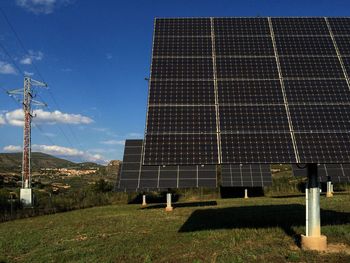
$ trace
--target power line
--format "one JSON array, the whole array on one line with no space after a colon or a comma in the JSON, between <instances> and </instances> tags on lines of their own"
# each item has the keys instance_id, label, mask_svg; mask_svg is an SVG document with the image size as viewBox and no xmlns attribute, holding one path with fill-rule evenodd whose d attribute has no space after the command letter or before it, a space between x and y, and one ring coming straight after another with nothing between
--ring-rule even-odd
<instances>
[{"instance_id":1,"label":"power line","mask_svg":"<svg viewBox=\"0 0 350 263\"><path fill-rule=\"evenodd\" d=\"M19 35L8 18L6 14L2 8L0 6L0 11L11 30L14 34L20 46L24 52L24 53L28 55L28 52L23 42L19 36ZM34 61L32 61L32 64L34 68L40 79L44 82L46 82L44 78L39 69ZM62 112L62 111L58 103L53 94L49 89L48 91L50 96L52 100L58 109ZM78 139L76 135L70 125L67 124L68 129L69 127L70 132L81 148L81 146L80 142ZM58 125L59 128L61 132L71 146L71 147L75 148L71 142L68 138L68 137L60 126ZM15 62L15 61L10 55L7 51L5 51L9 56L11 58L15 65L19 70L24 75L23 73Z\"/></svg>"},{"instance_id":2,"label":"power line","mask_svg":"<svg viewBox=\"0 0 350 263\"><path fill-rule=\"evenodd\" d=\"M14 65L17 69L23 76L25 75L14 59L5 47L5 46L1 44L1 43L0 41L0 46L3 50L5 53L9 58Z\"/></svg>"}]
</instances>

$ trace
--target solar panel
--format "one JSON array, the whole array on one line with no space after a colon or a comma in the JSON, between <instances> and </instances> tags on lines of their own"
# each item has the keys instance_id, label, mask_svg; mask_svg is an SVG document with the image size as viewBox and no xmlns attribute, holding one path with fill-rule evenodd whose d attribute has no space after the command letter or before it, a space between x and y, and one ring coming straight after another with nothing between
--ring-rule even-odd
<instances>
[{"instance_id":1,"label":"solar panel","mask_svg":"<svg viewBox=\"0 0 350 263\"><path fill-rule=\"evenodd\" d=\"M212 28L214 29L215 35L219 36L238 35L270 35L269 26L267 19L261 18L215 18L212 22Z\"/></svg>"},{"instance_id":2,"label":"solar panel","mask_svg":"<svg viewBox=\"0 0 350 263\"><path fill-rule=\"evenodd\" d=\"M343 183L350 182L350 168L349 164L319 164L318 167L318 173L321 182L325 182L328 181L328 176L329 176L332 182L335 183ZM302 166L298 167L297 165L292 165L292 169L294 174L294 176L307 176L307 169Z\"/></svg>"},{"instance_id":3,"label":"solar panel","mask_svg":"<svg viewBox=\"0 0 350 263\"><path fill-rule=\"evenodd\" d=\"M343 17L344 18L328 18L329 23L332 29L333 34L336 35L350 35L350 18L346 17L347 18Z\"/></svg>"},{"instance_id":4,"label":"solar panel","mask_svg":"<svg viewBox=\"0 0 350 263\"><path fill-rule=\"evenodd\" d=\"M214 105L215 103L214 85L213 81L182 81L179 80L175 81L151 81L150 85L149 104L184 104L199 105L201 104Z\"/></svg>"},{"instance_id":5,"label":"solar panel","mask_svg":"<svg viewBox=\"0 0 350 263\"><path fill-rule=\"evenodd\" d=\"M243 164L239 165L221 165L221 179L223 187L261 187L268 186L272 184L272 178L271 174L270 165L262 165L246 164L248 165Z\"/></svg>"},{"instance_id":6,"label":"solar panel","mask_svg":"<svg viewBox=\"0 0 350 263\"><path fill-rule=\"evenodd\" d=\"M202 165L180 166L176 165L158 166L143 166L141 163L142 156L143 140L126 140L123 161L119 178L116 188L117 191L145 191L158 190L170 188L208 187L209 188L213 188L217 187L217 178L216 165Z\"/></svg>"},{"instance_id":7,"label":"solar panel","mask_svg":"<svg viewBox=\"0 0 350 263\"><path fill-rule=\"evenodd\" d=\"M274 52L273 47L270 36L236 36L222 35L224 36L219 36L215 38L215 42L216 54L218 56L256 56L260 55L269 56L274 56Z\"/></svg>"},{"instance_id":8,"label":"solar panel","mask_svg":"<svg viewBox=\"0 0 350 263\"><path fill-rule=\"evenodd\" d=\"M349 123L350 107L350 49L348 44L350 36L350 19L346 18L187 18L155 19L155 25L145 140L143 165L245 164L252 163L350 163L350 128Z\"/></svg>"},{"instance_id":9,"label":"solar panel","mask_svg":"<svg viewBox=\"0 0 350 263\"><path fill-rule=\"evenodd\" d=\"M326 22L325 22L324 18L296 18L271 18L272 22L273 30L275 35L327 35L329 34Z\"/></svg>"},{"instance_id":10,"label":"solar panel","mask_svg":"<svg viewBox=\"0 0 350 263\"><path fill-rule=\"evenodd\" d=\"M336 56L336 50L333 44L332 40L330 36L288 36L282 35L284 36L275 36L276 41L276 45L278 53L281 56L297 55L310 56L322 56L327 55L332 56Z\"/></svg>"}]
</instances>

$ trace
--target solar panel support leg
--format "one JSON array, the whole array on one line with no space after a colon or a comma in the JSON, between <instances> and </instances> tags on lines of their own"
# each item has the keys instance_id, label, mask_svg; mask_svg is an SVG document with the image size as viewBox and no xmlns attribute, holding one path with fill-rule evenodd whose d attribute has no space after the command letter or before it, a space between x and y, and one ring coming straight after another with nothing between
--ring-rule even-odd
<instances>
[{"instance_id":1,"label":"solar panel support leg","mask_svg":"<svg viewBox=\"0 0 350 263\"><path fill-rule=\"evenodd\" d=\"M146 200L146 196L144 193L142 196L142 206L147 206Z\"/></svg>"},{"instance_id":2,"label":"solar panel support leg","mask_svg":"<svg viewBox=\"0 0 350 263\"><path fill-rule=\"evenodd\" d=\"M308 250L314 250L323 251L327 249L327 236L321 235L320 212L320 198L319 181L317 164L307 164L308 181L306 191L306 216L307 214L306 223L306 235L301 235L301 245L303 249Z\"/></svg>"},{"instance_id":3,"label":"solar panel support leg","mask_svg":"<svg viewBox=\"0 0 350 263\"><path fill-rule=\"evenodd\" d=\"M167 212L173 211L173 209L171 199L172 195L171 197L171 193L167 193L167 205L165 209Z\"/></svg>"},{"instance_id":4,"label":"solar panel support leg","mask_svg":"<svg viewBox=\"0 0 350 263\"><path fill-rule=\"evenodd\" d=\"M248 189L245 189L244 192L244 198L246 199L250 198L248 196Z\"/></svg>"},{"instance_id":5,"label":"solar panel support leg","mask_svg":"<svg viewBox=\"0 0 350 263\"><path fill-rule=\"evenodd\" d=\"M332 185L329 175L327 178L327 188L326 197L333 197L332 186Z\"/></svg>"}]
</instances>

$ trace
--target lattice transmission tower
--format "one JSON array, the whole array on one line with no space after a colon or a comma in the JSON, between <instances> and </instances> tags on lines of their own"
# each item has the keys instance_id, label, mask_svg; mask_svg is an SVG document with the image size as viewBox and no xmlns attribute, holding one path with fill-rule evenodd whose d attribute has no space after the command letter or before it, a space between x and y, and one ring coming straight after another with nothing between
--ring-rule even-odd
<instances>
[{"instance_id":1,"label":"lattice transmission tower","mask_svg":"<svg viewBox=\"0 0 350 263\"><path fill-rule=\"evenodd\" d=\"M23 105L24 118L23 133L23 144L22 167L22 186L20 192L20 199L23 204L29 206L33 206L33 197L31 185L31 128L32 118L35 117L32 110L32 105L39 106L48 106L44 103L33 99L36 97L35 88L40 87L47 87L47 84L33 79L28 76L24 76L24 88L11 90L7 91L8 95L15 99Z\"/></svg>"}]
</instances>

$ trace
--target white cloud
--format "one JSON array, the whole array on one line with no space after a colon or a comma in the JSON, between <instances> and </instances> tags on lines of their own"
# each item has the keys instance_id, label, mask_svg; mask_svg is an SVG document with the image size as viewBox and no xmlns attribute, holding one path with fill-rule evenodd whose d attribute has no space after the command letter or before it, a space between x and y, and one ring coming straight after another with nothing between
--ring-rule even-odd
<instances>
[{"instance_id":1,"label":"white cloud","mask_svg":"<svg viewBox=\"0 0 350 263\"><path fill-rule=\"evenodd\" d=\"M59 111L48 112L41 109L33 111L35 117L33 118L33 122L39 124L44 123L52 125L57 123L78 124L89 124L93 122L91 118L84 116L80 114L73 114L63 113ZM15 126L23 126L23 122L24 114L22 109L17 109L10 112L5 113L5 121L9 124Z\"/></svg>"},{"instance_id":2,"label":"white cloud","mask_svg":"<svg viewBox=\"0 0 350 263\"><path fill-rule=\"evenodd\" d=\"M17 73L16 69L10 64L3 61L0 61L0 74L11 74L16 75Z\"/></svg>"},{"instance_id":3,"label":"white cloud","mask_svg":"<svg viewBox=\"0 0 350 263\"><path fill-rule=\"evenodd\" d=\"M43 52L39 51L37 51L29 50L29 54L23 57L20 61L21 64L26 65L30 65L34 62L32 61L38 61L42 60L44 56Z\"/></svg>"},{"instance_id":4,"label":"white cloud","mask_svg":"<svg viewBox=\"0 0 350 263\"><path fill-rule=\"evenodd\" d=\"M124 145L125 143L125 141L123 140L107 140L99 142L106 145Z\"/></svg>"},{"instance_id":5,"label":"white cloud","mask_svg":"<svg viewBox=\"0 0 350 263\"><path fill-rule=\"evenodd\" d=\"M20 63L24 65L28 65L32 64L32 59L29 57L25 57L21 59L20 62Z\"/></svg>"},{"instance_id":6,"label":"white cloud","mask_svg":"<svg viewBox=\"0 0 350 263\"><path fill-rule=\"evenodd\" d=\"M78 158L82 160L83 161L95 162L104 164L108 162L101 154L92 154L86 151L79 150L74 148L65 147L56 145L45 145L33 144L32 147L32 151L45 153L48 154L61 157L65 157ZM9 145L3 148L4 151L9 152L18 152L22 151L22 150L21 146Z\"/></svg>"},{"instance_id":7,"label":"white cloud","mask_svg":"<svg viewBox=\"0 0 350 263\"><path fill-rule=\"evenodd\" d=\"M4 151L9 152L18 152L22 151L22 147L21 146L9 145L7 147L6 145L3 149Z\"/></svg>"},{"instance_id":8,"label":"white cloud","mask_svg":"<svg viewBox=\"0 0 350 263\"><path fill-rule=\"evenodd\" d=\"M27 76L33 76L34 74L34 73L26 71L24 71L24 74Z\"/></svg>"},{"instance_id":9,"label":"white cloud","mask_svg":"<svg viewBox=\"0 0 350 263\"><path fill-rule=\"evenodd\" d=\"M16 0L16 4L21 7L27 10L28 11L38 15L39 14L48 14L53 13L54 10L63 5L67 5L73 1L71 0Z\"/></svg>"}]
</instances>

